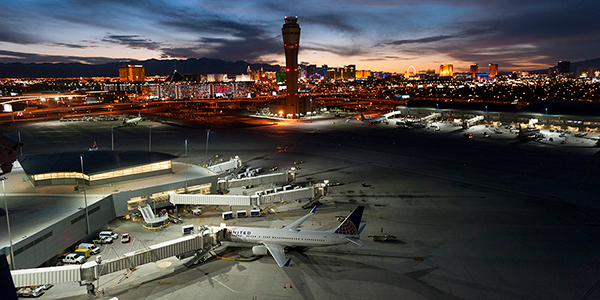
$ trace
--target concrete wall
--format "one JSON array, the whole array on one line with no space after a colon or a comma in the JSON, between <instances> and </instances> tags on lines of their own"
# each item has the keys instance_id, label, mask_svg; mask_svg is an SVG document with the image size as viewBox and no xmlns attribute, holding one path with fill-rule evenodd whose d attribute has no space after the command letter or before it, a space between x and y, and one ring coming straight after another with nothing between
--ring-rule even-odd
<instances>
[{"instance_id":1,"label":"concrete wall","mask_svg":"<svg viewBox=\"0 0 600 300\"><path fill-rule=\"evenodd\" d=\"M27 237L13 245L15 256L15 266L19 269L37 267L44 264L54 257L73 245L87 238L87 228L85 216L85 210L81 209L39 232ZM92 235L106 228L107 223L115 218L112 197L109 196L89 206L88 210L89 214L90 230ZM10 247L4 247L0 252L10 256Z\"/></svg>"}]
</instances>

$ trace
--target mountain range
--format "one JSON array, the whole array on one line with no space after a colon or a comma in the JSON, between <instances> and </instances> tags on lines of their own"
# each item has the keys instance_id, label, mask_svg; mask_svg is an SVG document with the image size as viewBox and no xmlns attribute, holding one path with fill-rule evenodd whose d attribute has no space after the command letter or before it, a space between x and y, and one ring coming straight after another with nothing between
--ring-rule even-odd
<instances>
[{"instance_id":1,"label":"mountain range","mask_svg":"<svg viewBox=\"0 0 600 300\"><path fill-rule=\"evenodd\" d=\"M577 72L577 68L581 67L585 67L587 68L591 67L600 70L600 58L595 58L597 59L592 59L570 63L570 72L574 73ZM548 69L543 69L539 70L532 70L528 72L531 74L548 74ZM552 68L556 69L556 65L552 67Z\"/></svg>"},{"instance_id":2,"label":"mountain range","mask_svg":"<svg viewBox=\"0 0 600 300\"><path fill-rule=\"evenodd\" d=\"M103 64L59 63L0 63L0 78L56 78L79 77L119 77L119 66L124 65L144 65L146 76L163 75L163 76L170 75L176 70L180 73L185 74L209 74L213 73L240 74L246 73L248 66L253 70L262 69L266 71L280 71L280 65L260 64L253 64L243 61L238 61L234 62L217 59L201 58L191 58L184 60L159 60L155 59L145 60L137 60L114 62ZM592 67L600 70L600 58L574 62L571 63L571 72L576 72L578 67ZM530 70L529 74L547 74L549 69ZM511 74L505 71L500 74Z\"/></svg>"},{"instance_id":3,"label":"mountain range","mask_svg":"<svg viewBox=\"0 0 600 300\"><path fill-rule=\"evenodd\" d=\"M186 74L209 74L214 73L237 74L245 74L249 65L252 70L264 69L266 71L280 71L279 65L259 64L253 64L243 61L230 62L218 59L200 58L192 58L184 60L161 60L153 59L140 61L136 60L93 65L89 64L73 63L0 63L0 78L56 78L79 77L119 77L119 66L126 65L144 65L146 76L163 75L171 75L176 69L179 73Z\"/></svg>"}]
</instances>

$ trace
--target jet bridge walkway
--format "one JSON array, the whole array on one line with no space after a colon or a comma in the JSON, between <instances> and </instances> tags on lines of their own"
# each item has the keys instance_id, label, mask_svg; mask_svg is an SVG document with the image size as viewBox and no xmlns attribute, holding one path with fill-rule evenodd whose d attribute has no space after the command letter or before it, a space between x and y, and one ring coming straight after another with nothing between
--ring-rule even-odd
<instances>
[{"instance_id":1,"label":"jet bridge walkway","mask_svg":"<svg viewBox=\"0 0 600 300\"><path fill-rule=\"evenodd\" d=\"M196 254L197 257L191 260L196 260L204 258L209 251L219 243L217 239L217 235L209 230L205 230L200 233L187 236L150 246L146 246L142 249L124 254L123 256L104 261L100 260L88 262L81 265L74 265L28 269L16 270L11 271L12 278L16 287L71 282L80 282L81 285L90 285L101 276L122 270L129 269L141 265L157 261L174 256L176 256L182 259Z\"/></svg>"}]
</instances>

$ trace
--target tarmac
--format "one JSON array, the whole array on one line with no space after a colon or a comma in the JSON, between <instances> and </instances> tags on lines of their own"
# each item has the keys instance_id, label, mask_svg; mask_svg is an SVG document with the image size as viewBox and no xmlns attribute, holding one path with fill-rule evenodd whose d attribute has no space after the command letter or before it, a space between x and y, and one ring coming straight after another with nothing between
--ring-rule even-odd
<instances>
[{"instance_id":1,"label":"tarmac","mask_svg":"<svg viewBox=\"0 0 600 300\"><path fill-rule=\"evenodd\" d=\"M365 205L363 220L367 225L362 235L363 248L351 244L287 252L293 263L290 268L279 268L270 255L251 260L247 248L230 247L218 256L232 259L214 258L190 268L175 257L139 267L126 276L122 272L103 276L97 285L104 294L96 295L97 299L281 299L372 299L381 298L406 299L599 299L600 270L596 267L600 261L600 216L597 198L600 160L599 149L594 140L570 138L567 144L546 140L520 140L506 131L486 138L481 133L487 129L481 125L466 130L442 123L440 131L425 129L401 130L392 125L368 125L355 120L331 119L309 122L285 122L268 126L211 130L207 145L207 131L201 129L152 124L152 150L182 156L184 139L189 139L187 163L201 164L217 153L222 157L240 156L245 163L253 167L288 169L298 160L303 160L297 178L299 184L327 180L341 184L330 187L315 215L303 224L303 229L328 230L337 227L336 216L346 215L358 205ZM53 124L49 122L4 128L4 134L12 137L18 129L24 138L26 153L89 147L90 136L97 135L100 146L105 147L110 138L110 123ZM102 259L182 236L179 224L160 231L146 231L139 222L117 219L108 225L117 233L130 233L134 240L128 244L115 243L103 249ZM289 203L275 207L279 213L224 222L276 228L294 220L309 212L300 208L303 203ZM140 150L148 146L148 124L118 130L119 148ZM43 299L89 299L78 283L56 284L43 295ZM210 207L200 216L183 214L184 224L219 226L221 207ZM396 242L376 242L367 237L383 233L397 236ZM39 149L56 132L60 142ZM463 139L463 133L473 133L473 139Z\"/></svg>"}]
</instances>

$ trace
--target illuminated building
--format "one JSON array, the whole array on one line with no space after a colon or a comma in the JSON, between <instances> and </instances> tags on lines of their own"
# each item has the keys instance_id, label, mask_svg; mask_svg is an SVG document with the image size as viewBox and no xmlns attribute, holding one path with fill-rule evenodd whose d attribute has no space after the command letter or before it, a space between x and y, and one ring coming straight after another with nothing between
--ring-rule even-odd
<instances>
[{"instance_id":1,"label":"illuminated building","mask_svg":"<svg viewBox=\"0 0 600 300\"><path fill-rule=\"evenodd\" d=\"M298 103L298 56L300 33L300 28L297 22L298 18L296 17L285 17L285 23L282 28L282 33L284 45L284 49L286 58L286 80L287 90L285 104L283 109L285 115L291 114L295 116L295 115L299 114Z\"/></svg>"},{"instance_id":2,"label":"illuminated building","mask_svg":"<svg viewBox=\"0 0 600 300\"><path fill-rule=\"evenodd\" d=\"M489 77L493 77L497 76L498 72L498 64L494 64L490 63L489 66L489 73L488 71Z\"/></svg>"},{"instance_id":3,"label":"illuminated building","mask_svg":"<svg viewBox=\"0 0 600 300\"><path fill-rule=\"evenodd\" d=\"M345 65L343 71L343 78L348 80L352 80L355 79L356 67L355 65Z\"/></svg>"},{"instance_id":4,"label":"illuminated building","mask_svg":"<svg viewBox=\"0 0 600 300\"><path fill-rule=\"evenodd\" d=\"M559 61L557 67L558 73L562 74L566 74L570 73L570 61Z\"/></svg>"},{"instance_id":5,"label":"illuminated building","mask_svg":"<svg viewBox=\"0 0 600 300\"><path fill-rule=\"evenodd\" d=\"M453 75L453 64L449 63L447 64L441 64L440 67L440 77L452 77Z\"/></svg>"},{"instance_id":6,"label":"illuminated building","mask_svg":"<svg viewBox=\"0 0 600 300\"><path fill-rule=\"evenodd\" d=\"M470 69L469 73L473 76L471 77L475 78L477 73L478 73L478 64L475 64L470 66Z\"/></svg>"},{"instance_id":7,"label":"illuminated building","mask_svg":"<svg viewBox=\"0 0 600 300\"><path fill-rule=\"evenodd\" d=\"M369 70L357 70L355 73L355 78L358 79L366 79L370 77L371 75L371 71Z\"/></svg>"},{"instance_id":8,"label":"illuminated building","mask_svg":"<svg viewBox=\"0 0 600 300\"><path fill-rule=\"evenodd\" d=\"M145 71L143 66L141 65L127 65L125 66L120 66L119 69L119 73L120 81L123 82L134 82L145 81Z\"/></svg>"}]
</instances>

